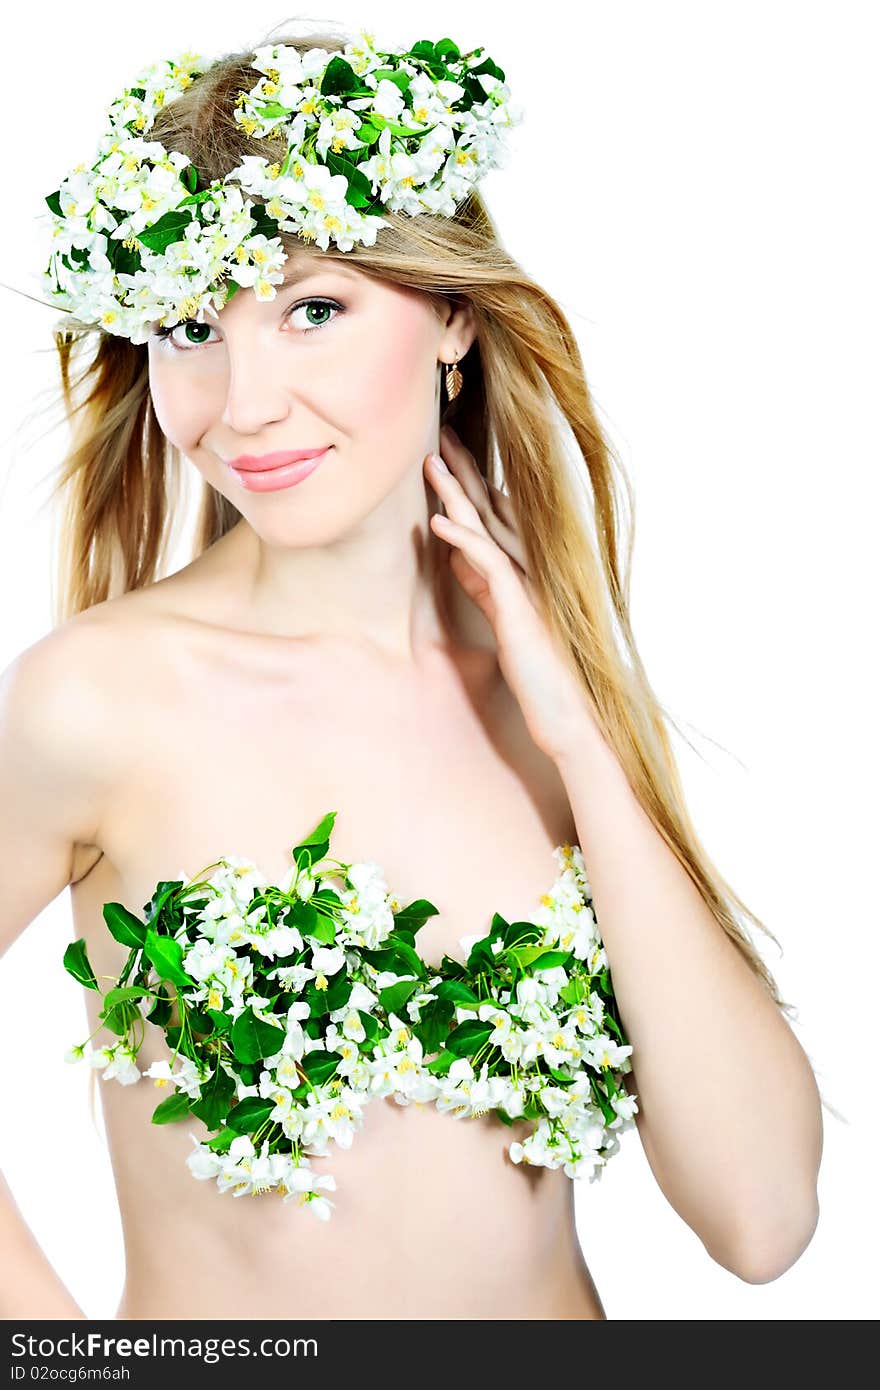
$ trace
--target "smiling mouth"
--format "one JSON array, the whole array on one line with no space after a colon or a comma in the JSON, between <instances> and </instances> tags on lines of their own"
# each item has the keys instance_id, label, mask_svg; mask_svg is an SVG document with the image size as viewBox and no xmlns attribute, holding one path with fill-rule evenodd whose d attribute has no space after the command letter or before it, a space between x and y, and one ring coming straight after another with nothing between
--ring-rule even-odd
<instances>
[{"instance_id":1,"label":"smiling mouth","mask_svg":"<svg viewBox=\"0 0 880 1390\"><path fill-rule=\"evenodd\" d=\"M323 446L318 448L292 451L278 451L259 456L243 455L227 461L228 466L240 472L266 472L278 467L310 460L323 454L331 446Z\"/></svg>"},{"instance_id":2,"label":"smiling mouth","mask_svg":"<svg viewBox=\"0 0 880 1390\"><path fill-rule=\"evenodd\" d=\"M270 492L294 486L306 478L317 469L332 446L328 446L322 450L308 452L306 457L293 458L293 461L277 463L268 467L257 469L250 467L239 468L233 462L227 465L230 471L244 489L254 492Z\"/></svg>"}]
</instances>

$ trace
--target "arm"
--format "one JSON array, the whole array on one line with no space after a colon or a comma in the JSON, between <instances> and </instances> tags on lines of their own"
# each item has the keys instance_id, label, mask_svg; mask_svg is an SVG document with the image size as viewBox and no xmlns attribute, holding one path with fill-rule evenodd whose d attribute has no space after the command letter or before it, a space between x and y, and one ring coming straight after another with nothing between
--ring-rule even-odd
<instances>
[{"instance_id":1,"label":"arm","mask_svg":"<svg viewBox=\"0 0 880 1390\"><path fill-rule=\"evenodd\" d=\"M633 1048L631 1081L641 1109L635 1120L649 1165L670 1204L701 1239L712 1258L750 1283L775 1279L797 1260L812 1238L818 1219L817 1180L823 1141L820 1099L812 1067L783 1015L709 911L695 885L641 807L618 760L589 716L566 739L567 751L555 759L570 799L623 1026Z\"/></svg>"},{"instance_id":2,"label":"arm","mask_svg":"<svg viewBox=\"0 0 880 1390\"><path fill-rule=\"evenodd\" d=\"M100 644L93 628L75 621L26 649L0 676L0 864L0 951L4 952L71 881L75 845L95 843L108 759L99 755L107 740L107 699L102 693L98 662ZM0 1318L24 1317L82 1319L86 1316L55 1272L21 1214L4 1179L0 1175L0 1245L5 1253L0 1278Z\"/></svg>"}]
</instances>

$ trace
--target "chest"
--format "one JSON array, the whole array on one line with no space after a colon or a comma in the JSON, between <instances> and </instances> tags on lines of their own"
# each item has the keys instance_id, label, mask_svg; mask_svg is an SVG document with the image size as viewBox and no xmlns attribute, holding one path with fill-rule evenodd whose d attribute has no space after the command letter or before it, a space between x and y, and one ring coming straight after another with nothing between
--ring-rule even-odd
<instances>
[{"instance_id":1,"label":"chest","mask_svg":"<svg viewBox=\"0 0 880 1390\"><path fill-rule=\"evenodd\" d=\"M101 928L101 903L112 898L139 912L160 880L195 875L223 854L252 860L271 881L279 881L292 862L291 851L329 811L337 813L328 852L343 864L371 860L381 866L389 889L402 899L428 898L439 911L419 932L420 949L428 959L460 954L459 938L487 929L496 910L512 921L530 915L557 875L553 846L576 839L568 798L555 765L534 744L495 662L437 663L416 673L390 673L339 652L283 666L243 659L228 649L222 655L180 651L153 672L134 708L126 711L131 734L127 763L102 830L103 858L73 891L77 913Z\"/></svg>"}]
</instances>

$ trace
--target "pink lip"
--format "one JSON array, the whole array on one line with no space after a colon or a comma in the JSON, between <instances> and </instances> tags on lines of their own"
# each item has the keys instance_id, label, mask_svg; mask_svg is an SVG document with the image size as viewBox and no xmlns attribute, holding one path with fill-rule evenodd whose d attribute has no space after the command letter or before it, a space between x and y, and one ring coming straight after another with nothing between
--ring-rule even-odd
<instances>
[{"instance_id":1,"label":"pink lip","mask_svg":"<svg viewBox=\"0 0 880 1390\"><path fill-rule=\"evenodd\" d=\"M238 480L247 490L267 492L292 486L301 481L314 471L331 446L318 450L294 451L264 455L260 457L244 456L229 462L229 467Z\"/></svg>"},{"instance_id":2,"label":"pink lip","mask_svg":"<svg viewBox=\"0 0 880 1390\"><path fill-rule=\"evenodd\" d=\"M229 466L240 471L267 471L276 467L313 458L324 452L327 446L325 448L290 451L281 451L258 456L244 455L228 460Z\"/></svg>"}]
</instances>

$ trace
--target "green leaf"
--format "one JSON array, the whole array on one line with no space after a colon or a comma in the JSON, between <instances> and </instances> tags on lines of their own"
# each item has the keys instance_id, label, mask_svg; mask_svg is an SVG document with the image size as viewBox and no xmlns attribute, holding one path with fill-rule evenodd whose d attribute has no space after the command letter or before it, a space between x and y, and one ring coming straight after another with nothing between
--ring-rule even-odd
<instances>
[{"instance_id":1,"label":"green leaf","mask_svg":"<svg viewBox=\"0 0 880 1390\"><path fill-rule=\"evenodd\" d=\"M164 1028L172 1016L172 1008L170 999L165 984L160 984L154 1004L146 1016L149 1022Z\"/></svg>"},{"instance_id":2,"label":"green leaf","mask_svg":"<svg viewBox=\"0 0 880 1390\"><path fill-rule=\"evenodd\" d=\"M424 1064L426 1069L437 1075L443 1075L447 1074L451 1065L456 1059L456 1055L449 1051L443 1050L428 1062Z\"/></svg>"},{"instance_id":3,"label":"green leaf","mask_svg":"<svg viewBox=\"0 0 880 1390\"><path fill-rule=\"evenodd\" d=\"M269 119L288 116L292 114L290 109L277 102L269 101L259 101L254 104L263 117Z\"/></svg>"},{"instance_id":4,"label":"green leaf","mask_svg":"<svg viewBox=\"0 0 880 1390\"><path fill-rule=\"evenodd\" d=\"M414 992L419 988L419 981L400 981L381 990L379 994L379 1001L383 1009L389 1014L393 1012L397 1013Z\"/></svg>"},{"instance_id":5,"label":"green leaf","mask_svg":"<svg viewBox=\"0 0 880 1390\"><path fill-rule=\"evenodd\" d=\"M132 1024L141 1016L135 1002L124 1001L111 1008L101 1015L105 1026L111 1031L122 1037L128 1032Z\"/></svg>"},{"instance_id":6,"label":"green leaf","mask_svg":"<svg viewBox=\"0 0 880 1390\"><path fill-rule=\"evenodd\" d=\"M461 56L459 48L451 38L444 38L435 43L435 53L447 63L460 61Z\"/></svg>"},{"instance_id":7,"label":"green leaf","mask_svg":"<svg viewBox=\"0 0 880 1390\"><path fill-rule=\"evenodd\" d=\"M150 901L143 909L144 916L148 919L148 926L155 926L166 905L183 886L183 880L163 881L158 883Z\"/></svg>"},{"instance_id":8,"label":"green leaf","mask_svg":"<svg viewBox=\"0 0 880 1390\"><path fill-rule=\"evenodd\" d=\"M355 134L357 139L363 142L367 145L372 145L378 140L381 133L380 128L369 120L363 119Z\"/></svg>"},{"instance_id":9,"label":"green leaf","mask_svg":"<svg viewBox=\"0 0 880 1390\"><path fill-rule=\"evenodd\" d=\"M320 91L322 95L339 95L351 92L361 85L360 79L346 60L338 55L334 55L325 70L321 82Z\"/></svg>"},{"instance_id":10,"label":"green leaf","mask_svg":"<svg viewBox=\"0 0 880 1390\"><path fill-rule=\"evenodd\" d=\"M100 992L99 986L88 958L85 938L80 938L69 944L64 953L63 960L64 967L80 984Z\"/></svg>"},{"instance_id":11,"label":"green leaf","mask_svg":"<svg viewBox=\"0 0 880 1390\"><path fill-rule=\"evenodd\" d=\"M354 988L354 982L348 978L344 970L341 970L331 978L331 982L324 994L327 1011L332 1011L343 1007L347 1003Z\"/></svg>"},{"instance_id":12,"label":"green leaf","mask_svg":"<svg viewBox=\"0 0 880 1390\"><path fill-rule=\"evenodd\" d=\"M374 1016L363 1010L359 1009L358 1013L365 1031L364 1045L371 1049L379 1035L379 1022Z\"/></svg>"},{"instance_id":13,"label":"green leaf","mask_svg":"<svg viewBox=\"0 0 880 1390\"><path fill-rule=\"evenodd\" d=\"M60 202L60 189L46 196L45 200L51 210L56 216L60 217L64 216Z\"/></svg>"},{"instance_id":14,"label":"green leaf","mask_svg":"<svg viewBox=\"0 0 880 1390\"><path fill-rule=\"evenodd\" d=\"M544 933L544 928L532 922L524 921L511 923L502 931L502 940L505 950L515 946L525 946L530 942L534 943L540 940Z\"/></svg>"},{"instance_id":15,"label":"green leaf","mask_svg":"<svg viewBox=\"0 0 880 1390\"><path fill-rule=\"evenodd\" d=\"M251 1008L246 1008L234 1021L231 1031L231 1038L234 1055L241 1062L251 1063L275 1054L280 1050L286 1034L285 1029L268 1023L256 1016Z\"/></svg>"},{"instance_id":16,"label":"green leaf","mask_svg":"<svg viewBox=\"0 0 880 1390\"><path fill-rule=\"evenodd\" d=\"M395 933L399 927L409 931L417 931L430 917L438 915L439 909L427 899L417 899L401 910L394 914Z\"/></svg>"},{"instance_id":17,"label":"green leaf","mask_svg":"<svg viewBox=\"0 0 880 1390\"><path fill-rule=\"evenodd\" d=\"M519 967L524 969L530 966L546 953L546 947L539 944L529 946L515 947L508 952L510 957Z\"/></svg>"},{"instance_id":18,"label":"green leaf","mask_svg":"<svg viewBox=\"0 0 880 1390\"><path fill-rule=\"evenodd\" d=\"M426 972L425 962L407 941L391 933L386 939L386 945L374 950L362 949L362 956L379 970L392 970L399 974L414 974L419 979L425 978Z\"/></svg>"},{"instance_id":19,"label":"green leaf","mask_svg":"<svg viewBox=\"0 0 880 1390\"><path fill-rule=\"evenodd\" d=\"M187 1015L188 1026L191 1033L203 1035L211 1034L214 1032L213 1021L206 1013L194 1008L190 1008Z\"/></svg>"},{"instance_id":20,"label":"green leaf","mask_svg":"<svg viewBox=\"0 0 880 1390\"><path fill-rule=\"evenodd\" d=\"M336 939L336 926L330 918L316 915L313 923L308 928L300 928L301 934L323 945L329 945L334 943Z\"/></svg>"},{"instance_id":21,"label":"green leaf","mask_svg":"<svg viewBox=\"0 0 880 1390\"><path fill-rule=\"evenodd\" d=\"M394 135L405 137L410 136L423 135L435 127L431 125L408 126L401 123L385 118L385 127Z\"/></svg>"},{"instance_id":22,"label":"green leaf","mask_svg":"<svg viewBox=\"0 0 880 1390\"><path fill-rule=\"evenodd\" d=\"M560 1085L569 1086L574 1083L575 1078L567 1073L557 1068L552 1067L548 1065L547 1069L550 1076L554 1078Z\"/></svg>"},{"instance_id":23,"label":"green leaf","mask_svg":"<svg viewBox=\"0 0 880 1390\"><path fill-rule=\"evenodd\" d=\"M138 250L126 246L122 239L109 238L106 244L108 258L116 274L134 274L142 265L141 257Z\"/></svg>"},{"instance_id":24,"label":"green leaf","mask_svg":"<svg viewBox=\"0 0 880 1390\"><path fill-rule=\"evenodd\" d=\"M212 1021L214 1025L214 1029L216 1033L225 1033L229 1031L232 1025L232 1020L229 1015L220 1010L208 1009L205 1012Z\"/></svg>"},{"instance_id":25,"label":"green leaf","mask_svg":"<svg viewBox=\"0 0 880 1390\"><path fill-rule=\"evenodd\" d=\"M224 304L228 303L234 295L241 287L238 282L232 279L228 279L226 286L226 290Z\"/></svg>"},{"instance_id":26,"label":"green leaf","mask_svg":"<svg viewBox=\"0 0 880 1390\"><path fill-rule=\"evenodd\" d=\"M602 1026L612 1031L618 1038L622 1045L628 1045L623 1033L611 1011L606 1010L602 1022Z\"/></svg>"},{"instance_id":27,"label":"green leaf","mask_svg":"<svg viewBox=\"0 0 880 1390\"><path fill-rule=\"evenodd\" d=\"M501 82L505 82L505 72L491 58L486 57L479 65L473 68L469 69L469 76L475 76L485 73L496 78ZM485 100L485 93L481 87L479 87L479 100Z\"/></svg>"},{"instance_id":28,"label":"green leaf","mask_svg":"<svg viewBox=\"0 0 880 1390\"><path fill-rule=\"evenodd\" d=\"M579 975L573 975L566 984L559 990L559 996L562 1001L571 1007L576 1006L587 998L590 992L586 981Z\"/></svg>"},{"instance_id":29,"label":"green leaf","mask_svg":"<svg viewBox=\"0 0 880 1390\"><path fill-rule=\"evenodd\" d=\"M309 835L292 849L292 856L298 868L319 862L326 856L329 846L329 838L335 822L336 812L331 812L326 814Z\"/></svg>"},{"instance_id":30,"label":"green leaf","mask_svg":"<svg viewBox=\"0 0 880 1390\"><path fill-rule=\"evenodd\" d=\"M237 1136L233 1130L223 1127L214 1135L206 1141L206 1146L214 1152L222 1153L228 1151L233 1141Z\"/></svg>"},{"instance_id":31,"label":"green leaf","mask_svg":"<svg viewBox=\"0 0 880 1390\"><path fill-rule=\"evenodd\" d=\"M126 986L124 987L113 987L104 997L104 1012L108 1010L121 1002L150 996L152 991L140 986Z\"/></svg>"},{"instance_id":32,"label":"green leaf","mask_svg":"<svg viewBox=\"0 0 880 1390\"><path fill-rule=\"evenodd\" d=\"M201 1095L199 1100L192 1103L191 1108L192 1113L202 1120L210 1130L219 1127L230 1107L230 1102L235 1094L235 1081L218 1065L217 1071L201 1087Z\"/></svg>"},{"instance_id":33,"label":"green leaf","mask_svg":"<svg viewBox=\"0 0 880 1390\"><path fill-rule=\"evenodd\" d=\"M594 1085L592 1088L595 1098L602 1112L606 1124L610 1124L614 1120L616 1113L613 1107L608 1100L600 1085Z\"/></svg>"},{"instance_id":34,"label":"green leaf","mask_svg":"<svg viewBox=\"0 0 880 1390\"><path fill-rule=\"evenodd\" d=\"M145 941L146 926L120 903L108 902L103 905L103 916L112 936L122 944L131 947L142 947Z\"/></svg>"},{"instance_id":35,"label":"green leaf","mask_svg":"<svg viewBox=\"0 0 880 1390\"><path fill-rule=\"evenodd\" d=\"M180 200L175 210L177 211L185 207L196 206L212 197L215 190L209 187L195 192Z\"/></svg>"},{"instance_id":36,"label":"green leaf","mask_svg":"<svg viewBox=\"0 0 880 1390\"><path fill-rule=\"evenodd\" d=\"M572 952L563 950L548 950L544 949L543 953L532 959L530 963L531 970L547 969L556 966L565 966L571 958Z\"/></svg>"},{"instance_id":37,"label":"green leaf","mask_svg":"<svg viewBox=\"0 0 880 1390\"><path fill-rule=\"evenodd\" d=\"M478 1007L482 1001L476 993L461 981L453 980L445 980L434 986L432 991L438 998L451 1001L458 1006L469 1006Z\"/></svg>"},{"instance_id":38,"label":"green leaf","mask_svg":"<svg viewBox=\"0 0 880 1390\"><path fill-rule=\"evenodd\" d=\"M491 1021L471 1020L465 1020L450 1032L445 1040L446 1048L459 1057L469 1057L478 1052L493 1031L495 1026Z\"/></svg>"},{"instance_id":39,"label":"green leaf","mask_svg":"<svg viewBox=\"0 0 880 1390\"><path fill-rule=\"evenodd\" d=\"M157 253L165 251L168 246L183 239L185 229L192 219L191 214L187 211L172 209L161 217L154 223L137 234L137 238L143 245Z\"/></svg>"},{"instance_id":40,"label":"green leaf","mask_svg":"<svg viewBox=\"0 0 880 1390\"><path fill-rule=\"evenodd\" d=\"M252 1133L262 1125L275 1107L275 1101L257 1096L252 1096L245 1098L231 1109L226 1116L225 1122L228 1127L240 1134Z\"/></svg>"},{"instance_id":41,"label":"green leaf","mask_svg":"<svg viewBox=\"0 0 880 1390\"><path fill-rule=\"evenodd\" d=\"M310 1015L308 1019L300 1021L303 1030L311 1036L320 1035L323 1030L320 1022L331 1010L332 1006L329 997L330 991L318 989L312 981L308 981L298 998L309 1005Z\"/></svg>"},{"instance_id":42,"label":"green leaf","mask_svg":"<svg viewBox=\"0 0 880 1390\"><path fill-rule=\"evenodd\" d=\"M422 1044L424 1051L428 1053L434 1052L441 1048L449 1030L449 1025L455 1014L455 1005L450 1001L438 998L427 1003L421 1010L420 1021L413 1026L413 1032Z\"/></svg>"},{"instance_id":43,"label":"green leaf","mask_svg":"<svg viewBox=\"0 0 880 1390\"><path fill-rule=\"evenodd\" d=\"M178 1120L190 1113L191 1105L191 1098L184 1093L176 1092L161 1102L154 1111L151 1117L151 1123L158 1124L164 1124Z\"/></svg>"},{"instance_id":44,"label":"green leaf","mask_svg":"<svg viewBox=\"0 0 880 1390\"><path fill-rule=\"evenodd\" d=\"M370 181L348 157L328 149L324 160L333 175L343 175L347 179L346 202L356 208L364 207L372 201L372 187Z\"/></svg>"},{"instance_id":45,"label":"green leaf","mask_svg":"<svg viewBox=\"0 0 880 1390\"><path fill-rule=\"evenodd\" d=\"M183 949L181 943L167 936L161 936L152 928L147 928L144 944L144 954L154 967L160 978L169 980L182 988L194 988L195 980L182 969Z\"/></svg>"},{"instance_id":46,"label":"green leaf","mask_svg":"<svg viewBox=\"0 0 880 1390\"><path fill-rule=\"evenodd\" d=\"M328 1080L336 1072L341 1059L338 1053L330 1053L323 1049L314 1049L304 1055L300 1062L301 1069L313 1084L320 1084Z\"/></svg>"},{"instance_id":47,"label":"green leaf","mask_svg":"<svg viewBox=\"0 0 880 1390\"><path fill-rule=\"evenodd\" d=\"M481 973L492 975L498 973L499 960L492 951L489 944L491 938L488 937L474 944L467 959L467 970L471 975Z\"/></svg>"},{"instance_id":48,"label":"green leaf","mask_svg":"<svg viewBox=\"0 0 880 1390\"><path fill-rule=\"evenodd\" d=\"M251 234L271 237L278 231L278 221L270 216L262 204L256 204L250 209L249 216L254 224Z\"/></svg>"}]
</instances>

